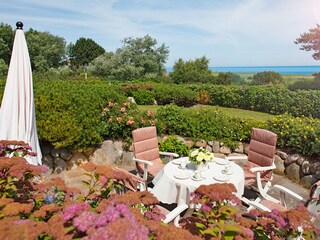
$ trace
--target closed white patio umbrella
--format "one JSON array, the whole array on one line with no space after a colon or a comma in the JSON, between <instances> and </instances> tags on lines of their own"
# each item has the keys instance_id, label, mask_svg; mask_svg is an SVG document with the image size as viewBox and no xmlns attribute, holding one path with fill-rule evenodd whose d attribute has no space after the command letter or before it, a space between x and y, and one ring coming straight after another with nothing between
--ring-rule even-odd
<instances>
[{"instance_id":1,"label":"closed white patio umbrella","mask_svg":"<svg viewBox=\"0 0 320 240\"><path fill-rule=\"evenodd\" d=\"M36 126L35 108L33 92L33 82L31 66L29 54L23 29L23 25L21 22L17 22L16 26L17 26L8 73L7 79L0 110L0 140L14 140L23 141L31 146L33 152L37 152L37 156L26 158L29 163L36 165L42 164L42 155L39 143Z\"/></svg>"}]
</instances>

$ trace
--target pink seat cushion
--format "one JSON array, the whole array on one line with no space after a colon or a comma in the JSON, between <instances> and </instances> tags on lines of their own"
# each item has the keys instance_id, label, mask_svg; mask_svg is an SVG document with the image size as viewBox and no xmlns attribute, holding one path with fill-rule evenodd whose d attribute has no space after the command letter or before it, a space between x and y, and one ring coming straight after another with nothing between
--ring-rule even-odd
<instances>
[{"instance_id":1,"label":"pink seat cushion","mask_svg":"<svg viewBox=\"0 0 320 240\"><path fill-rule=\"evenodd\" d=\"M274 209L281 211L288 211L288 209L282 205L269 200L262 200L260 203L265 206L271 210L276 210Z\"/></svg>"},{"instance_id":2,"label":"pink seat cushion","mask_svg":"<svg viewBox=\"0 0 320 240\"><path fill-rule=\"evenodd\" d=\"M154 164L153 165L148 167L148 174L152 176L150 177L155 177L162 169L164 166L164 165L161 160L160 158L152 161L150 161ZM144 164L140 163L137 163L137 167L139 172L142 173L144 172Z\"/></svg>"},{"instance_id":3,"label":"pink seat cushion","mask_svg":"<svg viewBox=\"0 0 320 240\"><path fill-rule=\"evenodd\" d=\"M245 165L244 168L245 182L245 186L250 186L256 183L256 174L255 172L251 172L250 169L254 167L259 167L259 165L253 163L248 161ZM261 173L261 180L265 182L267 182L270 178L268 174L269 171L266 171Z\"/></svg>"}]
</instances>

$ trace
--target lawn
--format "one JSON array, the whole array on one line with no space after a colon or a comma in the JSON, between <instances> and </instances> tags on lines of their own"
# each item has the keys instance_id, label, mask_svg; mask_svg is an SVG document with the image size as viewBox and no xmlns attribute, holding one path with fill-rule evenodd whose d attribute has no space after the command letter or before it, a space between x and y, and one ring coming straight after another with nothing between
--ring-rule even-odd
<instances>
[{"instance_id":1,"label":"lawn","mask_svg":"<svg viewBox=\"0 0 320 240\"><path fill-rule=\"evenodd\" d=\"M226 114L230 115L228 116L243 118L252 118L255 120L262 121L266 121L271 118L275 116L270 114L260 112L245 110L233 108L229 108L213 106L202 106L200 107L214 108L219 110ZM149 110L153 112L156 112L159 106L151 105L139 105L138 108L142 110Z\"/></svg>"}]
</instances>

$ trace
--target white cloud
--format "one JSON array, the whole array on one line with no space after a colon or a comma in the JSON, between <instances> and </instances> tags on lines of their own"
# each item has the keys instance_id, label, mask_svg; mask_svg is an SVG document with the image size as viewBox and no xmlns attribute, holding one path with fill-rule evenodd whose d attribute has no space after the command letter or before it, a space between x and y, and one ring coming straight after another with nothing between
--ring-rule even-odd
<instances>
[{"instance_id":1,"label":"white cloud","mask_svg":"<svg viewBox=\"0 0 320 240\"><path fill-rule=\"evenodd\" d=\"M68 41L74 42L80 37L87 37L93 39L108 50L114 50L121 45L120 41L125 37L141 37L148 34L157 39L159 43L163 42L170 47L170 57L168 65L172 65L176 59L180 57L188 59L205 55L214 60L214 64L237 65L271 65L275 60L273 56L277 56L277 62L282 65L293 64L293 58L298 64L314 64L310 53L301 53L293 42L298 35L315 26L320 18L320 0L229 0L225 1L215 0L177 0L173 1L165 0L160 1L152 0L112 0L72 1L14 0L0 2L0 21L14 25L17 20L23 21L27 29L30 27L42 31L46 30L56 35L62 36Z\"/></svg>"}]
</instances>

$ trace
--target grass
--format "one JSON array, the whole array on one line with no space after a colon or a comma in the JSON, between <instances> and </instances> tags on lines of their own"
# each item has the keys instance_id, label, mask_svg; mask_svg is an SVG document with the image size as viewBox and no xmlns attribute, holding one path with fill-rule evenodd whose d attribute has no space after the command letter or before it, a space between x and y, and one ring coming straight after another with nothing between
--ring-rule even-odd
<instances>
[{"instance_id":1,"label":"grass","mask_svg":"<svg viewBox=\"0 0 320 240\"><path fill-rule=\"evenodd\" d=\"M226 114L232 117L247 118L252 118L255 120L265 122L275 116L270 114L259 112L246 110L233 108L229 108L214 106L200 106L203 107L212 108L217 109ZM156 113L159 106L151 105L140 105L137 107L141 110L148 110L153 112Z\"/></svg>"}]
</instances>

